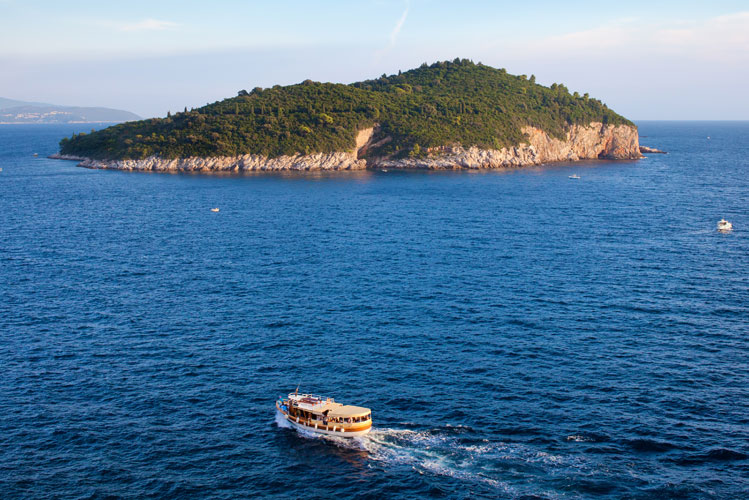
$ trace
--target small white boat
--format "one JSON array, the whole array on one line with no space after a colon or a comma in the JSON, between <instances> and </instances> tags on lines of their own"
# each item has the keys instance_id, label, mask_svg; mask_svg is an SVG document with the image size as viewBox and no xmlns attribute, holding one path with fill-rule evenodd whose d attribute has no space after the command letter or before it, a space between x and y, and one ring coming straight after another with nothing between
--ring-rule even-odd
<instances>
[{"instance_id":1,"label":"small white boat","mask_svg":"<svg viewBox=\"0 0 749 500\"><path fill-rule=\"evenodd\" d=\"M732 224L731 222L724 220L726 219L721 219L717 224L717 230L720 232L729 232L733 229Z\"/></svg>"},{"instance_id":2,"label":"small white boat","mask_svg":"<svg viewBox=\"0 0 749 500\"><path fill-rule=\"evenodd\" d=\"M568 178L573 179L580 179L580 176L576 174L574 174L569 176L568 177Z\"/></svg>"},{"instance_id":3,"label":"small white boat","mask_svg":"<svg viewBox=\"0 0 749 500\"><path fill-rule=\"evenodd\" d=\"M214 212L218 212L221 210L218 208L211 208L211 211Z\"/></svg>"},{"instance_id":4,"label":"small white boat","mask_svg":"<svg viewBox=\"0 0 749 500\"><path fill-rule=\"evenodd\" d=\"M389 170L385 169L380 170L385 173L388 172L388 171Z\"/></svg>"},{"instance_id":5,"label":"small white boat","mask_svg":"<svg viewBox=\"0 0 749 500\"><path fill-rule=\"evenodd\" d=\"M36 157L38 156L38 153L33 153L33 156Z\"/></svg>"},{"instance_id":6,"label":"small white boat","mask_svg":"<svg viewBox=\"0 0 749 500\"><path fill-rule=\"evenodd\" d=\"M331 398L309 394L300 394L296 392L288 394L286 398L280 396L276 402L277 413L296 429L321 434L348 438L365 435L370 432L372 426L371 409L362 407L346 405L336 402Z\"/></svg>"}]
</instances>

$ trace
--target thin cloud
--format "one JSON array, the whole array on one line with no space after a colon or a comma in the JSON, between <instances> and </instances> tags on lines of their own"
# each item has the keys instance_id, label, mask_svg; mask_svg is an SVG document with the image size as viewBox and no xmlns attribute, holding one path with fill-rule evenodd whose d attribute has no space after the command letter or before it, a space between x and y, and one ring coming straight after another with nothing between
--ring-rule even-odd
<instances>
[{"instance_id":1,"label":"thin cloud","mask_svg":"<svg viewBox=\"0 0 749 500\"><path fill-rule=\"evenodd\" d=\"M586 30L548 37L529 43L525 46L526 54L565 57L604 56L610 58L635 56L645 58L652 58L658 55L696 59L723 59L731 61L748 60L749 53L746 49L749 44L749 12L739 12L720 16L697 21L686 22L682 21L643 22L633 19L624 19Z\"/></svg>"},{"instance_id":2,"label":"thin cloud","mask_svg":"<svg viewBox=\"0 0 749 500\"><path fill-rule=\"evenodd\" d=\"M374 51L372 63L375 65L379 64L383 56L391 51L395 46L398 36L402 29L408 16L410 5L409 1L406 0L405 9L397 21L394 27L390 33L387 45L380 49Z\"/></svg>"},{"instance_id":3,"label":"thin cloud","mask_svg":"<svg viewBox=\"0 0 749 500\"><path fill-rule=\"evenodd\" d=\"M120 31L161 31L174 29L179 26L178 24L170 21L159 20L151 18L148 18L136 23L124 24L120 26Z\"/></svg>"},{"instance_id":4,"label":"thin cloud","mask_svg":"<svg viewBox=\"0 0 749 500\"><path fill-rule=\"evenodd\" d=\"M389 46L392 47L395 45L398 36L407 18L409 11L409 3L407 0L405 9L400 17L397 21L395 26L390 34L389 41Z\"/></svg>"}]
</instances>

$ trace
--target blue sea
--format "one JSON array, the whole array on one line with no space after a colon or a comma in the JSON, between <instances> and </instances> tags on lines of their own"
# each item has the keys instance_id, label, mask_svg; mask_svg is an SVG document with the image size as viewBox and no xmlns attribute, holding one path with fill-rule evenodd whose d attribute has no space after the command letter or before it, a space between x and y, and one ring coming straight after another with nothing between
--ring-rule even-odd
<instances>
[{"instance_id":1,"label":"blue sea","mask_svg":"<svg viewBox=\"0 0 749 500\"><path fill-rule=\"evenodd\" d=\"M641 122L641 143L669 151L640 161L595 161L496 172L382 172L231 176L133 173L82 169L71 162L48 160L60 139L91 125L0 125L0 495L3 499L194 498L528 498L745 499L749 490L749 122ZM374 427L370 436L348 440L301 435L276 420L274 400L297 388L373 409ZM735 225L732 234L718 234L716 224L723 216Z\"/></svg>"}]
</instances>

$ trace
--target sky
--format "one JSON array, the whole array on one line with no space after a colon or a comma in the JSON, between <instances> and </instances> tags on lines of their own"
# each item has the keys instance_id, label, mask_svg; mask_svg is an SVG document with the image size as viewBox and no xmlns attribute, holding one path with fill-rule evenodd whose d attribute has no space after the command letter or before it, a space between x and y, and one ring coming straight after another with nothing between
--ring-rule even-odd
<instances>
[{"instance_id":1,"label":"sky","mask_svg":"<svg viewBox=\"0 0 749 500\"><path fill-rule=\"evenodd\" d=\"M518 74L535 75L539 84L564 83L571 91L588 92L631 120L667 119L749 120L749 1L631 0L627 2L519 0L476 1L402 0L339 1L163 0L94 1L0 0L0 97L65 105L102 106L128 110L148 118L234 96L238 90L297 83L306 79L347 83L412 69L425 62L466 58Z\"/></svg>"}]
</instances>

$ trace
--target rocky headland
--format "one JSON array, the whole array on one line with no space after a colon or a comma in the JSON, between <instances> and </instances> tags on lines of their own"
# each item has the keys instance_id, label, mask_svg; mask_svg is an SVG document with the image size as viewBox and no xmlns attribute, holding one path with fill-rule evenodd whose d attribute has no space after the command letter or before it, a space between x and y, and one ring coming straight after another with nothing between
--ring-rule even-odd
<instances>
[{"instance_id":1,"label":"rocky headland","mask_svg":"<svg viewBox=\"0 0 749 500\"><path fill-rule=\"evenodd\" d=\"M641 146L640 145L639 150L641 154L667 154L667 152L654 148L646 146Z\"/></svg>"}]
</instances>

